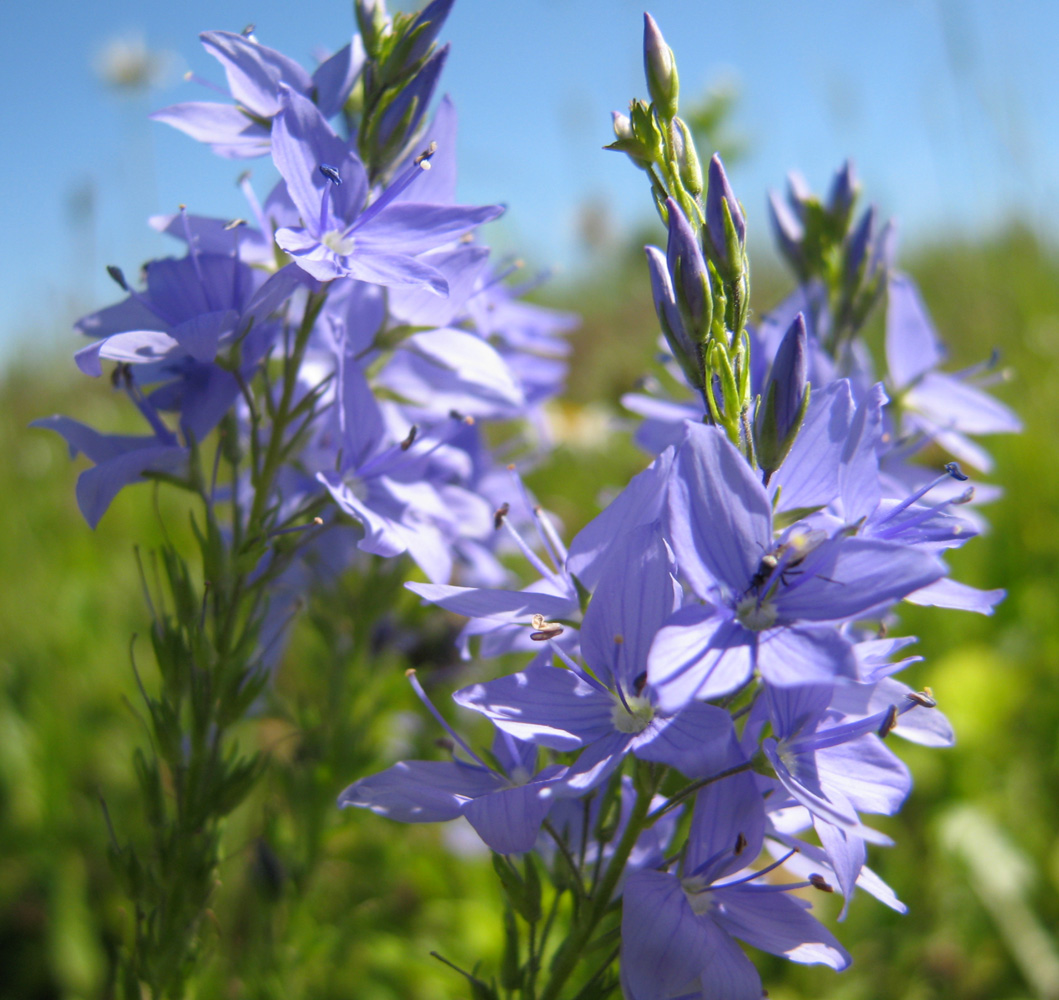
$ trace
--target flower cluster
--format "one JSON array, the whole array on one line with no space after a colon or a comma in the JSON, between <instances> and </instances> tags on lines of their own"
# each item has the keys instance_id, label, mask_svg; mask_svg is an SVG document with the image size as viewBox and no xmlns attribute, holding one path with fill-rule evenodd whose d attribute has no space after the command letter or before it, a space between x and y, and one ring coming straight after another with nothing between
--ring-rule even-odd
<instances>
[{"instance_id":1,"label":"flower cluster","mask_svg":"<svg viewBox=\"0 0 1059 1000\"><path fill-rule=\"evenodd\" d=\"M848 164L838 173L826 203L793 179L789 203L772 198L772 214L782 249L800 278L797 291L759 324L749 324L745 214L715 156L704 179L686 125L676 116L678 85L674 57L648 15L644 62L651 102L634 102L629 116L615 115L616 148L649 174L656 205L668 231L667 248L646 250L672 394L628 397L626 405L646 418L637 435L658 457L566 546L517 481L495 522L517 537L536 578L520 590L409 583L422 598L469 619L460 643L486 657L521 650L532 657L518 673L470 684L455 693L455 703L489 718L497 732L492 752L477 752L430 706L453 740L451 761L408 761L350 785L339 802L412 823L466 817L487 845L500 854L536 852L578 901L570 935L556 953L545 998L555 997L606 920L620 923L620 984L629 1000L759 1000L762 980L737 941L789 959L844 969L851 959L833 935L807 911L814 890L852 896L858 886L898 911L905 907L866 865L866 844L889 844L869 817L895 814L911 790L911 775L891 749L892 735L930 746L950 746L954 735L929 690L915 691L894 676L919 657L904 654L912 639L887 637L901 600L988 613L1002 596L951 581L942 556L980 531L968 477L950 456L985 470L989 460L972 435L1019 429L1015 416L976 386L977 372L941 372L943 350L911 279L894 269L892 226L878 229L873 208L853 222L858 185ZM886 299L886 374L878 376L858 331L881 300ZM527 503L540 543L526 542L508 522L514 504ZM504 884L517 911L522 897L510 873ZM531 946L523 976L539 961Z\"/></svg>"},{"instance_id":2,"label":"flower cluster","mask_svg":"<svg viewBox=\"0 0 1059 1000\"><path fill-rule=\"evenodd\" d=\"M492 484L499 461L484 444L478 421L517 421L526 433L507 447L540 452L548 445L540 406L561 389L571 317L523 302L508 278L519 266L495 265L476 231L503 211L500 206L467 206L456 203L456 113L447 96L427 115L448 49L435 45L452 0L437 0L418 15L387 16L381 4L359 4L360 35L310 73L247 32L205 32L201 42L224 70L233 103L186 102L154 114L229 158L271 157L281 179L260 203L244 174L247 218L213 219L181 211L152 219L152 225L186 244L184 257L150 261L137 288L117 267L108 269L128 297L76 324L93 342L76 354L81 371L99 377L104 360L115 362L113 385L128 395L148 425L143 436L103 434L63 416L40 420L95 464L77 482L82 514L94 527L120 489L145 478L173 480L236 506L236 521L271 534L324 519L312 532L349 531L360 550L386 557L408 552L431 580L449 580L457 563L478 581L505 577L492 551ZM218 428L233 477L227 490L196 480L198 451Z\"/></svg>"},{"instance_id":3,"label":"flower cluster","mask_svg":"<svg viewBox=\"0 0 1059 1000\"><path fill-rule=\"evenodd\" d=\"M240 752L235 731L247 715L264 711L269 683L297 609L352 568L384 606L408 569L382 560L406 554L429 581L500 585L511 577L497 555L495 490L513 457L530 465L550 447L542 406L561 389L572 317L520 300L531 284L509 281L521 264L495 261L478 234L503 208L460 204L456 198L456 113L438 88L448 49L436 44L453 0L433 0L421 13L389 15L382 0L357 0L358 35L311 73L252 34L208 31L200 39L225 72L224 101L184 102L154 115L231 159L269 157L280 179L261 201L244 173L240 217L216 220L186 210L151 219L152 226L183 244L182 256L149 261L139 282L107 269L126 297L76 324L91 341L75 355L80 370L96 378L111 366L113 387L130 399L146 426L141 434L106 434L63 415L38 420L92 462L76 483L79 508L93 528L124 487L150 480L187 491L199 560L190 560L168 540L144 580L152 617L151 642L161 681L156 696L141 686L152 749L137 756L137 773L151 830L147 849L136 839L111 844L136 925L121 953L125 995L184 996L216 885L224 818L246 799L265 766L264 755ZM380 624L358 609L352 632L365 637ZM487 436L482 424L499 422L503 429Z\"/></svg>"},{"instance_id":4,"label":"flower cluster","mask_svg":"<svg viewBox=\"0 0 1059 1000\"><path fill-rule=\"evenodd\" d=\"M127 297L77 324L92 341L75 355L82 372L101 377L104 361L147 425L142 435L105 434L61 415L40 420L93 462L76 486L81 511L93 527L123 487L148 479L175 484L199 499L204 592L172 549L163 553L174 610L157 613L152 637L162 679L160 699L147 698L155 756L137 763L157 838L147 862L121 847L138 923L129 982L177 996L213 886L222 818L247 796L259 765L230 751L226 733L256 702L294 609L316 574L346 571L361 554L410 557L428 582L406 585L424 601L468 619L458 640L465 657L529 656L518 672L464 684L454 701L493 723L491 749L477 749L446 722L410 670L411 684L452 741L448 760L408 760L350 784L338 802L411 823L466 819L491 851L507 897L501 988L508 994L556 1000L573 976L582 1000L622 990L629 1000L760 1000L762 980L739 942L799 962L845 968L850 955L810 912L809 894L866 891L897 911L905 907L867 864L867 844L889 844L870 817L896 813L912 787L890 737L947 747L954 735L930 693L899 682L913 638L889 636L900 601L989 613L1003 595L954 582L942 557L982 530L964 465L989 471L977 435L1019 429L1014 415L982 390L996 363L953 374L913 281L895 269L894 227L857 208L859 182L846 164L822 201L796 176L769 204L777 239L799 285L773 312L752 323L746 215L716 155L704 171L688 125L680 117L676 59L648 14L643 61L649 96L613 118L613 145L647 176L667 245L645 249L664 355L654 391L625 397L652 460L569 544L525 486L512 460L534 461L548 445L541 406L561 389L570 317L526 303L476 234L503 209L456 202L455 109L435 96L448 51L436 42L454 0L434 0L420 13L388 15L382 0L356 0L358 35L311 73L252 35L207 31L201 41L225 71L225 101L180 103L154 115L233 160L269 156L281 179L261 202L244 175L247 218L212 219L181 210L151 223L184 244L184 256L148 262L139 284L109 269ZM885 301L885 367L876 366L860 332ZM533 578L519 585L496 551L521 552ZM482 433L482 422L511 422L500 451ZM497 986L466 972L477 998L499 998ZM541 866L552 879L549 916L542 910Z\"/></svg>"}]
</instances>

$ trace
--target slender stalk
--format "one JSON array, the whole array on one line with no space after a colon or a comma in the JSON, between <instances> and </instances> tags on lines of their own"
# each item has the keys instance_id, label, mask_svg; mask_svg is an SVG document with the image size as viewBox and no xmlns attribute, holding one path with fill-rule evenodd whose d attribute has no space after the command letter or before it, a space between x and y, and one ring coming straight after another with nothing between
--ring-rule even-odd
<instances>
[{"instance_id":1,"label":"slender stalk","mask_svg":"<svg viewBox=\"0 0 1059 1000\"><path fill-rule=\"evenodd\" d=\"M651 800L658 781L651 768L636 761L637 775L651 772L645 787L638 788L637 798L622 837L578 925L557 954L546 989L541 995L541 1000L557 1000L562 988L576 968L596 928L611 906L611 900L636 841L646 826Z\"/></svg>"}]
</instances>

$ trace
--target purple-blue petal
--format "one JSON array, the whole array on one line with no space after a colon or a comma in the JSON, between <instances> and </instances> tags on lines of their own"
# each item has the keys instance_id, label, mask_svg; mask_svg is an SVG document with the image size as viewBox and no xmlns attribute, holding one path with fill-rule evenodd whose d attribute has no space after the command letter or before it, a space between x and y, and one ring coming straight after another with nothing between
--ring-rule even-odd
<instances>
[{"instance_id":1,"label":"purple-blue petal","mask_svg":"<svg viewBox=\"0 0 1059 1000\"><path fill-rule=\"evenodd\" d=\"M531 667L524 671L461 689L452 696L458 704L485 714L498 727L515 737L559 750L570 750L595 741L613 732L612 712L615 701L611 696L592 686L568 669L552 667Z\"/></svg>"},{"instance_id":2,"label":"purple-blue petal","mask_svg":"<svg viewBox=\"0 0 1059 1000\"><path fill-rule=\"evenodd\" d=\"M682 572L700 597L707 597L714 582L737 594L747 588L764 554L773 548L770 500L745 459L717 427L688 423L684 441L675 457L668 498L668 514L673 546Z\"/></svg>"}]
</instances>

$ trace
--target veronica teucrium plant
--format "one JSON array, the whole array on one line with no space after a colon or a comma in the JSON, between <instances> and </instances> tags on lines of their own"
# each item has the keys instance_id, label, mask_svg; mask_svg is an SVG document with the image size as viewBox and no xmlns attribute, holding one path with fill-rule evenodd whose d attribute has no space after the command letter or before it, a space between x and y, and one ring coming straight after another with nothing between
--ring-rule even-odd
<instances>
[{"instance_id":1,"label":"veronica teucrium plant","mask_svg":"<svg viewBox=\"0 0 1059 1000\"><path fill-rule=\"evenodd\" d=\"M205 32L201 42L224 70L225 100L177 104L154 115L231 159L270 157L281 179L260 201L245 174L240 183L247 201L225 220L180 210L150 222L183 244L180 256L150 261L137 282L109 267L125 298L77 323L90 342L75 357L84 374L109 377L143 418L142 434L109 434L62 415L38 420L93 463L77 480L77 499L86 520L94 527L119 492L147 480L188 494L196 555L169 544L143 567L159 684L140 683L151 746L135 757L149 831L145 837L113 829L112 853L132 906L122 956L125 996L181 997L192 988L221 855L223 821L249 797L268 762L239 748L239 727L261 713L293 619L311 595L349 570L364 576L367 599L353 634L365 639L411 570L435 582L497 583L509 578L495 551L493 482L513 456L530 463L547 451L540 408L561 387L570 317L517 301L508 266L492 262L478 231L503 209L456 203L455 112L449 99L433 100L447 51L436 43L452 3L438 0L419 13L389 15L382 3L357 5L358 36L310 72L247 32ZM495 455L481 431L488 422L509 424L503 457ZM343 701L329 709L336 718L352 707ZM384 561L402 560L396 574Z\"/></svg>"},{"instance_id":2,"label":"veronica teucrium plant","mask_svg":"<svg viewBox=\"0 0 1059 1000\"><path fill-rule=\"evenodd\" d=\"M533 574L520 589L410 583L419 596L469 619L459 644L480 659L522 650L530 659L518 673L479 680L454 692L457 704L488 717L497 732L492 750L475 749L428 703L454 748L450 761L408 761L353 783L338 800L406 823L466 818L493 852L507 898L505 953L495 976L464 972L478 997L596 998L620 992L630 1000L760 1000L763 982L744 945L796 961L845 969L850 954L809 911L816 892L843 895L842 920L858 887L899 912L906 907L867 865L867 846L891 844L870 819L896 813L912 789L911 774L891 748L896 738L936 747L952 745L954 734L929 689L914 691L898 679L914 637L891 635L901 600L990 614L1003 592L972 589L951 579L943 555L981 530L974 489L958 462L986 471L990 462L974 436L1020 429L1015 415L982 391L990 366L956 374L943 372L944 350L911 279L894 269L893 225L879 226L874 208L855 216L859 185L847 163L822 202L795 178L787 202L773 195L770 208L782 251L798 277L797 291L759 322L750 323L746 215L716 154L705 172L679 111L677 63L652 17L645 16L644 61L648 94L614 117L615 149L644 171L666 232L666 248L645 248L665 359L657 394L628 396L625 405L644 417L636 438L657 457L566 546L531 500L539 543L521 542ZM879 375L861 337L864 324L886 303L885 367ZM497 511L497 527L512 531L507 504Z\"/></svg>"},{"instance_id":3,"label":"veronica teucrium plant","mask_svg":"<svg viewBox=\"0 0 1059 1000\"><path fill-rule=\"evenodd\" d=\"M643 418L635 437L654 457L570 543L523 483L520 470L546 457L543 404L560 391L570 317L524 303L478 234L502 209L455 202L455 112L438 87L449 49L437 43L452 0L390 16L381 0L356 0L357 36L311 73L246 32L201 36L226 75L225 101L179 103L154 115L232 160L271 156L281 179L261 201L244 175L245 218L209 219L182 208L151 223L183 244L183 256L149 262L139 282L109 269L126 297L77 324L92 341L75 356L86 375L109 373L147 424L140 435L107 434L60 415L40 420L94 464L78 478L77 502L93 527L121 489L147 480L188 493L197 555L166 545L147 574L158 689L141 684L152 747L135 758L149 826L148 844L114 830L113 855L134 908L122 962L125 996L182 997L191 990L220 855L224 818L245 801L268 763L238 749L237 730L258 713L297 610L338 575L354 573L374 599L347 610L362 641L400 587L466 620L457 643L476 673L453 694L457 705L492 723L488 746L448 721L411 670L408 681L436 723L444 754L350 777L337 802L408 823L466 820L491 852L503 892L503 953L459 974L452 995L527 1000L594 1000L620 993L630 1000L760 1000L764 986L745 945L799 962L846 968L850 954L810 910L815 892L841 894L844 915L858 887L899 912L906 907L867 865L867 845L889 845L870 817L896 813L913 786L894 739L947 747L955 737L929 689L913 690L898 679L915 638L892 634L900 601L989 614L1003 595L954 582L943 557L983 526L965 467L990 469L978 435L1019 429L1016 417L982 390L994 365L947 373L943 345L911 280L895 268L894 228L869 208L858 215L859 184L847 163L822 201L794 174L786 197L770 196L772 227L798 286L775 310L751 322L747 215L717 155L704 162L679 111L677 60L650 14L643 25L647 98L614 115L615 149L646 175L666 246L645 248L664 355L655 393L626 396L624 405ZM878 308L885 308L885 364L872 359L861 333ZM501 677L488 660L523 655L522 669ZM514 431L490 438L482 426L501 421Z\"/></svg>"}]
</instances>

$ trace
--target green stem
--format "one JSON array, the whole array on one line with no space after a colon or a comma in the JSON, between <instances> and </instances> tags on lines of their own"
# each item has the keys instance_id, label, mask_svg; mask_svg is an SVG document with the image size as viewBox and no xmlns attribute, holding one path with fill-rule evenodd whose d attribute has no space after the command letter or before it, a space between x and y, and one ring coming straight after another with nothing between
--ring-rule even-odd
<instances>
[{"instance_id":1,"label":"green stem","mask_svg":"<svg viewBox=\"0 0 1059 1000\"><path fill-rule=\"evenodd\" d=\"M606 871L599 883L577 929L571 935L557 954L547 987L541 995L541 1000L557 1000L561 989L575 969L596 929L610 907L612 897L634 846L646 825L651 801L657 781L651 768L636 760L637 778L646 770L650 770L650 776L645 787L638 787L636 800L626 828Z\"/></svg>"}]
</instances>

